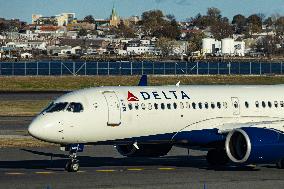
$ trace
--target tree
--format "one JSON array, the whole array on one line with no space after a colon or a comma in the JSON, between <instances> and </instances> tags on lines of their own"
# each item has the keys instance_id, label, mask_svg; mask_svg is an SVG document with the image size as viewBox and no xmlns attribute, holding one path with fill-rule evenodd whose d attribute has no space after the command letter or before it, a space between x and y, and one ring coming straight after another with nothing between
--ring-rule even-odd
<instances>
[{"instance_id":1,"label":"tree","mask_svg":"<svg viewBox=\"0 0 284 189\"><path fill-rule=\"evenodd\" d=\"M147 11L142 14L141 24L144 34L148 36L163 37L174 39L178 37L180 33L177 22L176 21L174 16L170 15L164 16L163 12L160 10L149 10L151 11Z\"/></svg>"},{"instance_id":2,"label":"tree","mask_svg":"<svg viewBox=\"0 0 284 189\"><path fill-rule=\"evenodd\" d=\"M168 39L170 38L161 37L157 42L157 47L161 52L162 56L165 57L171 54L173 51L174 46L178 43L174 40Z\"/></svg>"},{"instance_id":3,"label":"tree","mask_svg":"<svg viewBox=\"0 0 284 189\"><path fill-rule=\"evenodd\" d=\"M201 49L202 47L202 39L205 38L205 34L203 33L192 33L188 35L187 34L188 44L188 50L191 52L197 51Z\"/></svg>"},{"instance_id":4,"label":"tree","mask_svg":"<svg viewBox=\"0 0 284 189\"><path fill-rule=\"evenodd\" d=\"M92 15L90 15L86 16L83 20L85 22L89 22L87 23L94 24L95 22L95 20Z\"/></svg>"},{"instance_id":5,"label":"tree","mask_svg":"<svg viewBox=\"0 0 284 189\"><path fill-rule=\"evenodd\" d=\"M249 26L250 32L255 33L260 32L262 29L262 23L261 19L258 15L254 14L250 16L247 19L247 25Z\"/></svg>"},{"instance_id":6,"label":"tree","mask_svg":"<svg viewBox=\"0 0 284 189\"><path fill-rule=\"evenodd\" d=\"M284 35L284 16L281 17L276 20L276 21L275 25L277 34L280 35Z\"/></svg>"},{"instance_id":7,"label":"tree","mask_svg":"<svg viewBox=\"0 0 284 189\"><path fill-rule=\"evenodd\" d=\"M241 34L245 31L246 23L246 17L240 14L236 15L233 17L232 24L235 25L235 31L237 34Z\"/></svg>"},{"instance_id":8,"label":"tree","mask_svg":"<svg viewBox=\"0 0 284 189\"><path fill-rule=\"evenodd\" d=\"M88 34L86 29L83 29L83 28L79 30L78 35L79 36L86 36Z\"/></svg>"},{"instance_id":9,"label":"tree","mask_svg":"<svg viewBox=\"0 0 284 189\"><path fill-rule=\"evenodd\" d=\"M220 40L224 38L231 37L233 33L233 29L231 25L227 22L221 21L216 22L214 25L211 26L211 32L216 39Z\"/></svg>"},{"instance_id":10,"label":"tree","mask_svg":"<svg viewBox=\"0 0 284 189\"><path fill-rule=\"evenodd\" d=\"M129 38L133 38L137 35L135 35L135 30L133 29L134 28L126 25L122 22L122 23L117 26L119 27L113 27L112 29L112 33L118 36L118 37Z\"/></svg>"},{"instance_id":11,"label":"tree","mask_svg":"<svg viewBox=\"0 0 284 189\"><path fill-rule=\"evenodd\" d=\"M221 13L221 12L218 8L212 7L210 8L208 8L207 13L208 19L212 22L214 22L220 20L222 18Z\"/></svg>"}]
</instances>

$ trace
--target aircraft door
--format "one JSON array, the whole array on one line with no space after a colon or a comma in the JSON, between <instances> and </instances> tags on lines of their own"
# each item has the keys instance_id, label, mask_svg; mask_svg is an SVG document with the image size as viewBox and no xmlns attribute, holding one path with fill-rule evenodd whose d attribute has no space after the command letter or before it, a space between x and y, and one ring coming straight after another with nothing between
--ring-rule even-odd
<instances>
[{"instance_id":1,"label":"aircraft door","mask_svg":"<svg viewBox=\"0 0 284 189\"><path fill-rule=\"evenodd\" d=\"M232 101L233 113L235 115L239 115L240 113L240 108L239 99L236 97L232 97L231 100Z\"/></svg>"},{"instance_id":2,"label":"aircraft door","mask_svg":"<svg viewBox=\"0 0 284 189\"><path fill-rule=\"evenodd\" d=\"M110 126L119 126L121 123L121 109L119 101L117 96L115 92L111 91L107 91L103 93L103 94L106 100L108 107L108 120L107 125Z\"/></svg>"}]
</instances>

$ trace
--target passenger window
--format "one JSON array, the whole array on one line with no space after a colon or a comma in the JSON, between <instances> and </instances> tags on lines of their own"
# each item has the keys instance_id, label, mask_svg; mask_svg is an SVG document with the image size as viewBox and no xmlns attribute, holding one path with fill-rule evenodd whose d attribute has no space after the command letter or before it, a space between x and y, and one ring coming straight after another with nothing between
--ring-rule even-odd
<instances>
[{"instance_id":1,"label":"passenger window","mask_svg":"<svg viewBox=\"0 0 284 189\"><path fill-rule=\"evenodd\" d=\"M205 104L204 104L206 109L210 108L209 107L208 103L206 101Z\"/></svg>"},{"instance_id":2,"label":"passenger window","mask_svg":"<svg viewBox=\"0 0 284 189\"><path fill-rule=\"evenodd\" d=\"M227 103L227 102L223 102L223 106L226 110L228 106Z\"/></svg>"},{"instance_id":3,"label":"passenger window","mask_svg":"<svg viewBox=\"0 0 284 189\"><path fill-rule=\"evenodd\" d=\"M180 102L180 109L184 109L184 106L183 102Z\"/></svg>"},{"instance_id":4,"label":"passenger window","mask_svg":"<svg viewBox=\"0 0 284 189\"><path fill-rule=\"evenodd\" d=\"M265 108L266 106L266 104L263 100L262 102L262 107Z\"/></svg>"},{"instance_id":5,"label":"passenger window","mask_svg":"<svg viewBox=\"0 0 284 189\"><path fill-rule=\"evenodd\" d=\"M169 102L167 105L168 110L169 109L171 109L171 104Z\"/></svg>"},{"instance_id":6,"label":"passenger window","mask_svg":"<svg viewBox=\"0 0 284 189\"><path fill-rule=\"evenodd\" d=\"M276 109L278 106L278 102L276 101L274 101L274 105Z\"/></svg>"},{"instance_id":7,"label":"passenger window","mask_svg":"<svg viewBox=\"0 0 284 189\"><path fill-rule=\"evenodd\" d=\"M188 108L190 108L190 103L188 102L186 102L186 108L190 109Z\"/></svg>"},{"instance_id":8,"label":"passenger window","mask_svg":"<svg viewBox=\"0 0 284 189\"><path fill-rule=\"evenodd\" d=\"M146 106L143 102L141 105L142 110L145 110L146 108Z\"/></svg>"},{"instance_id":9,"label":"passenger window","mask_svg":"<svg viewBox=\"0 0 284 189\"><path fill-rule=\"evenodd\" d=\"M199 109L202 109L202 103L200 102L198 103Z\"/></svg>"},{"instance_id":10,"label":"passenger window","mask_svg":"<svg viewBox=\"0 0 284 189\"><path fill-rule=\"evenodd\" d=\"M249 108L249 104L246 100L245 105L246 106L244 107Z\"/></svg>"},{"instance_id":11,"label":"passenger window","mask_svg":"<svg viewBox=\"0 0 284 189\"><path fill-rule=\"evenodd\" d=\"M67 108L67 111L71 112L78 113L83 111L83 107L81 103L76 103L72 102L72 104L71 102Z\"/></svg>"},{"instance_id":12,"label":"passenger window","mask_svg":"<svg viewBox=\"0 0 284 189\"><path fill-rule=\"evenodd\" d=\"M156 103L154 103L154 107L157 111L158 107L158 104Z\"/></svg>"},{"instance_id":13,"label":"passenger window","mask_svg":"<svg viewBox=\"0 0 284 189\"><path fill-rule=\"evenodd\" d=\"M219 102L217 102L217 106L220 110L221 108L221 103Z\"/></svg>"},{"instance_id":14,"label":"passenger window","mask_svg":"<svg viewBox=\"0 0 284 189\"><path fill-rule=\"evenodd\" d=\"M215 105L212 101L211 103L211 108L214 109L215 109Z\"/></svg>"},{"instance_id":15,"label":"passenger window","mask_svg":"<svg viewBox=\"0 0 284 189\"><path fill-rule=\"evenodd\" d=\"M135 109L138 110L139 108L139 104L137 103L135 103Z\"/></svg>"},{"instance_id":16,"label":"passenger window","mask_svg":"<svg viewBox=\"0 0 284 189\"><path fill-rule=\"evenodd\" d=\"M150 102L148 105L148 109L151 110L152 110L152 104Z\"/></svg>"},{"instance_id":17,"label":"passenger window","mask_svg":"<svg viewBox=\"0 0 284 189\"><path fill-rule=\"evenodd\" d=\"M272 104L269 100L268 102L268 107L271 108L272 106Z\"/></svg>"},{"instance_id":18,"label":"passenger window","mask_svg":"<svg viewBox=\"0 0 284 189\"><path fill-rule=\"evenodd\" d=\"M280 106L283 107L284 107L284 102L282 101L280 101Z\"/></svg>"},{"instance_id":19,"label":"passenger window","mask_svg":"<svg viewBox=\"0 0 284 189\"><path fill-rule=\"evenodd\" d=\"M175 109L177 109L177 103L173 103L174 110Z\"/></svg>"},{"instance_id":20,"label":"passenger window","mask_svg":"<svg viewBox=\"0 0 284 189\"><path fill-rule=\"evenodd\" d=\"M256 108L259 108L259 102L257 101L255 102Z\"/></svg>"},{"instance_id":21,"label":"passenger window","mask_svg":"<svg viewBox=\"0 0 284 189\"><path fill-rule=\"evenodd\" d=\"M128 105L129 110L132 110L133 108L132 104L130 102Z\"/></svg>"},{"instance_id":22,"label":"passenger window","mask_svg":"<svg viewBox=\"0 0 284 189\"><path fill-rule=\"evenodd\" d=\"M161 103L161 109L164 110L165 108L165 104L163 103Z\"/></svg>"},{"instance_id":23,"label":"passenger window","mask_svg":"<svg viewBox=\"0 0 284 189\"><path fill-rule=\"evenodd\" d=\"M45 112L49 113L63 111L66 107L68 104L67 102L64 102L60 103L56 103L50 108L48 108L50 109Z\"/></svg>"},{"instance_id":24,"label":"passenger window","mask_svg":"<svg viewBox=\"0 0 284 189\"><path fill-rule=\"evenodd\" d=\"M196 103L193 102L192 104L192 108L195 109L196 109Z\"/></svg>"}]
</instances>

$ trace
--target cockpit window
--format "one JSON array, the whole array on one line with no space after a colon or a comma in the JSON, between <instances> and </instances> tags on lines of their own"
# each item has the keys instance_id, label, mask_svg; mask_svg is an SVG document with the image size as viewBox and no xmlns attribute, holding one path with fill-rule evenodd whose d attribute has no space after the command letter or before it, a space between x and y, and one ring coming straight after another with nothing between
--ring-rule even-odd
<instances>
[{"instance_id":1,"label":"cockpit window","mask_svg":"<svg viewBox=\"0 0 284 189\"><path fill-rule=\"evenodd\" d=\"M49 110L54 104L53 102L49 104L46 108L41 111L41 113L43 113Z\"/></svg>"},{"instance_id":2,"label":"cockpit window","mask_svg":"<svg viewBox=\"0 0 284 189\"><path fill-rule=\"evenodd\" d=\"M83 105L80 103L71 102L68 107L67 110L67 111L76 113L84 111L83 110Z\"/></svg>"},{"instance_id":3,"label":"cockpit window","mask_svg":"<svg viewBox=\"0 0 284 189\"><path fill-rule=\"evenodd\" d=\"M57 103L53 104L54 105L45 111L48 113L56 112L63 111L65 109L68 104L67 102L59 102L61 103Z\"/></svg>"}]
</instances>

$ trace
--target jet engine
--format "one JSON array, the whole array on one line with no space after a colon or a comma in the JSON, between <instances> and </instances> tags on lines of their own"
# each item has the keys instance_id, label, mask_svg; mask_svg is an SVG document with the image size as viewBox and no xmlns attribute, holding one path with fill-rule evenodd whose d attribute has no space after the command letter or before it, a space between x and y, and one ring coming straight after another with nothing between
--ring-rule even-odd
<instances>
[{"instance_id":1,"label":"jet engine","mask_svg":"<svg viewBox=\"0 0 284 189\"><path fill-rule=\"evenodd\" d=\"M236 129L232 131L227 135L225 145L226 152L230 160L236 163L273 163L278 161L284 158L284 135L280 132L275 130L264 128L260 128L248 127L246 128Z\"/></svg>"},{"instance_id":2,"label":"jet engine","mask_svg":"<svg viewBox=\"0 0 284 189\"><path fill-rule=\"evenodd\" d=\"M136 146L137 145L131 144L127 144L125 145L116 145L116 148L121 155L129 157L157 157L166 155L170 150L171 150L172 146L171 144L140 144Z\"/></svg>"}]
</instances>

